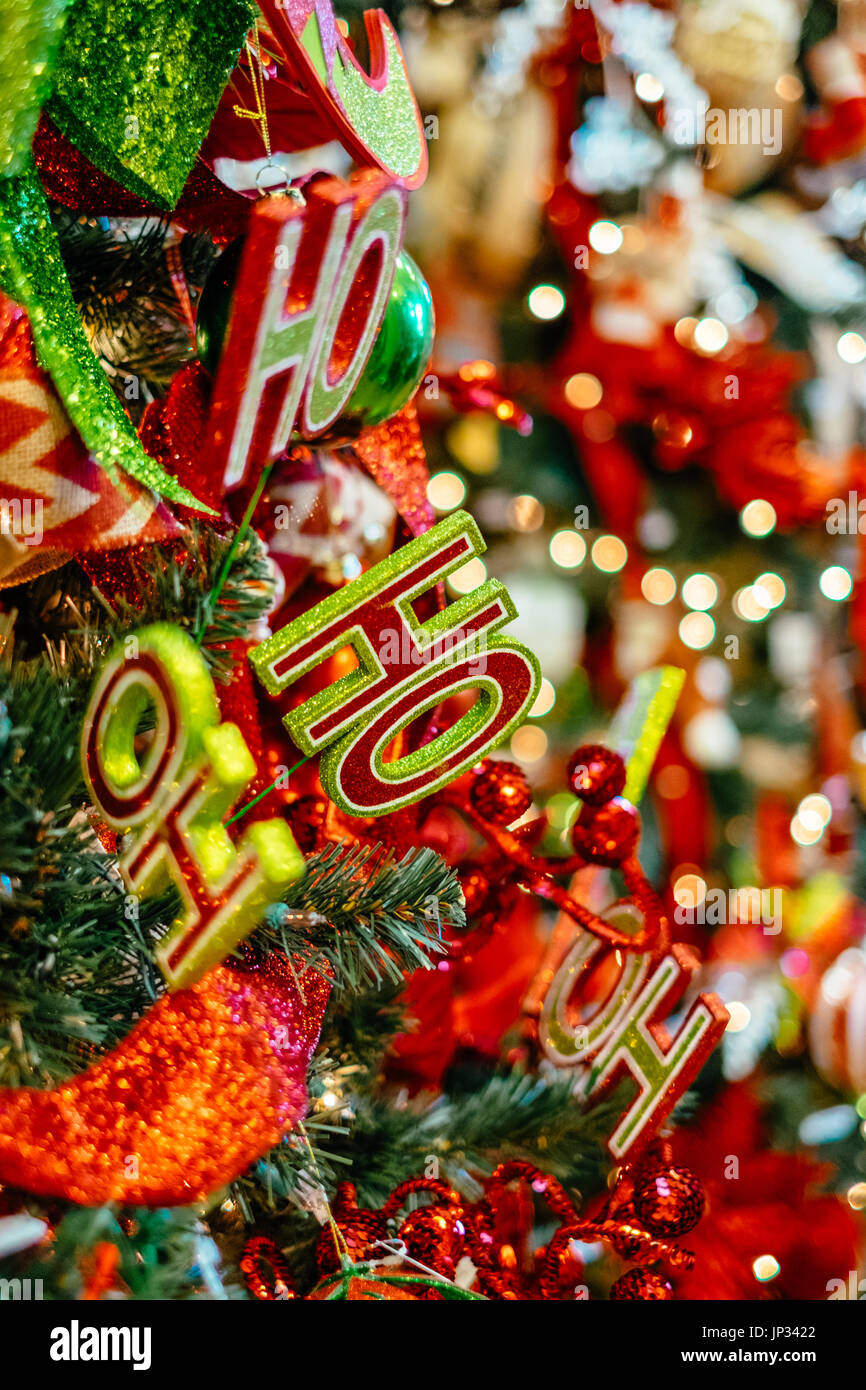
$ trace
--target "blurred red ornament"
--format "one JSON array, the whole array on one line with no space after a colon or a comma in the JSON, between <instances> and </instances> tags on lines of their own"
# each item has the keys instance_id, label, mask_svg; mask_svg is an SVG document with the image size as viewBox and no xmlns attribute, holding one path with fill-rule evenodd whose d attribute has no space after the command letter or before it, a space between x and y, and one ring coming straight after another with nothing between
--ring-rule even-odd
<instances>
[{"instance_id":1,"label":"blurred red ornament","mask_svg":"<svg viewBox=\"0 0 866 1390\"><path fill-rule=\"evenodd\" d=\"M515 763L486 759L473 770L468 799L476 812L486 820L498 825L509 825L526 813L531 805L532 793L524 773Z\"/></svg>"},{"instance_id":2,"label":"blurred red ornament","mask_svg":"<svg viewBox=\"0 0 866 1390\"><path fill-rule=\"evenodd\" d=\"M583 745L576 750L568 765L568 781L576 796L588 805L599 806L621 795L626 782L626 768L622 757L615 751L602 745Z\"/></svg>"},{"instance_id":3,"label":"blurred red ornament","mask_svg":"<svg viewBox=\"0 0 866 1390\"><path fill-rule=\"evenodd\" d=\"M857 1267L858 1219L841 1198L821 1191L833 1170L803 1154L783 1153L763 1147L761 1111L746 1083L733 1083L726 1086L691 1126L677 1130L672 1141L677 1165L685 1164L699 1175L707 1191L707 1208L701 1224L688 1239L696 1257L696 1273L680 1272L676 1278L677 1297L684 1300L748 1300L757 1299L826 1300L833 1279L847 1280L847 1272ZM762 1284L755 1275L754 1262L769 1253L780 1266L775 1278ZM725 1166L735 1146L739 1165L737 1181L729 1180Z\"/></svg>"},{"instance_id":4,"label":"blurred red ornament","mask_svg":"<svg viewBox=\"0 0 866 1390\"><path fill-rule=\"evenodd\" d=\"M306 856L322 849L327 842L327 818L329 803L325 798L312 795L301 797L290 806L286 813L290 828L300 848Z\"/></svg>"},{"instance_id":5,"label":"blurred red ornament","mask_svg":"<svg viewBox=\"0 0 866 1390\"><path fill-rule=\"evenodd\" d=\"M280 608L308 580L338 588L389 554L395 538L396 506L366 470L358 465L351 451L311 450L299 445L285 454L278 462L254 515L254 525L259 529L284 582Z\"/></svg>"},{"instance_id":6,"label":"blurred red ornament","mask_svg":"<svg viewBox=\"0 0 866 1390\"><path fill-rule=\"evenodd\" d=\"M673 1288L661 1275L645 1269L638 1268L629 1271L622 1275L612 1284L608 1295L610 1300L635 1301L670 1301L673 1297Z\"/></svg>"},{"instance_id":7,"label":"blurred red ornament","mask_svg":"<svg viewBox=\"0 0 866 1390\"><path fill-rule=\"evenodd\" d=\"M652 1234L664 1238L679 1237L694 1229L701 1220L705 1203L704 1188L698 1177L687 1168L670 1166L641 1177L636 1181L634 1191L634 1209L641 1222Z\"/></svg>"},{"instance_id":8,"label":"blurred red ornament","mask_svg":"<svg viewBox=\"0 0 866 1390\"><path fill-rule=\"evenodd\" d=\"M465 910L467 919L479 916L488 909L494 900L492 886L488 877L480 869L472 869L461 874L460 879L465 901Z\"/></svg>"},{"instance_id":9,"label":"blurred red ornament","mask_svg":"<svg viewBox=\"0 0 866 1390\"><path fill-rule=\"evenodd\" d=\"M437 373L439 387L449 395L455 409L461 413L483 411L494 415L501 424L513 428L523 437L530 435L533 428L533 418L508 395L493 363L482 359L463 363L455 374Z\"/></svg>"},{"instance_id":10,"label":"blurred red ornament","mask_svg":"<svg viewBox=\"0 0 866 1390\"><path fill-rule=\"evenodd\" d=\"M640 838L641 822L637 809L622 797L617 797L600 807L591 807L584 811L575 822L572 829L572 842L575 852L590 862L610 867L617 866L634 853Z\"/></svg>"}]
</instances>

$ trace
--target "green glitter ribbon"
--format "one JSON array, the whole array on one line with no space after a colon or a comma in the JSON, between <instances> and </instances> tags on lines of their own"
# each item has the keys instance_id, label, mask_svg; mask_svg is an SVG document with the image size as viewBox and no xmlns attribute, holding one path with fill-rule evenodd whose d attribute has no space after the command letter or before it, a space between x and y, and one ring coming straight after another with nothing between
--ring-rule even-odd
<instances>
[{"instance_id":1,"label":"green glitter ribbon","mask_svg":"<svg viewBox=\"0 0 866 1390\"><path fill-rule=\"evenodd\" d=\"M244 0L77 0L68 20L64 43L56 65L54 91L48 110L60 128L91 162L131 191L169 210L176 204L252 22L256 8Z\"/></svg>"},{"instance_id":2,"label":"green glitter ribbon","mask_svg":"<svg viewBox=\"0 0 866 1390\"><path fill-rule=\"evenodd\" d=\"M643 672L632 682L610 725L606 741L608 746L620 753L626 763L628 776L622 795L636 805L641 799L662 740L673 715L685 678L685 670L672 666L664 666Z\"/></svg>"},{"instance_id":3,"label":"green glitter ribbon","mask_svg":"<svg viewBox=\"0 0 866 1390\"><path fill-rule=\"evenodd\" d=\"M75 304L42 187L31 164L26 173L0 181L0 282L8 295L27 309L41 367L49 372L71 418L89 451L114 481L118 467L141 484L174 502L214 514L144 452L138 437L90 347Z\"/></svg>"},{"instance_id":4,"label":"green glitter ribbon","mask_svg":"<svg viewBox=\"0 0 866 1390\"><path fill-rule=\"evenodd\" d=\"M9 0L0 0L0 176L23 174L29 161L30 143L37 124L41 108L50 90L52 67L62 38L65 16L70 0Z\"/></svg>"}]
</instances>

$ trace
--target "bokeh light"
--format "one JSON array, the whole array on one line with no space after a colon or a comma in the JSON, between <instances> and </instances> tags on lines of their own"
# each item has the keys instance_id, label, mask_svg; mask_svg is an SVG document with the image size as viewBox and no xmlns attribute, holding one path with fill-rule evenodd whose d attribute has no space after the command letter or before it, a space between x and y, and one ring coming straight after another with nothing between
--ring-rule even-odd
<instances>
[{"instance_id":1,"label":"bokeh light","mask_svg":"<svg viewBox=\"0 0 866 1390\"><path fill-rule=\"evenodd\" d=\"M621 248L623 241L623 234L621 229L616 223L606 220L599 220L592 224L589 230L588 237L590 246L598 253L606 255L615 253Z\"/></svg>"},{"instance_id":2,"label":"bokeh light","mask_svg":"<svg viewBox=\"0 0 866 1390\"><path fill-rule=\"evenodd\" d=\"M684 645L694 650L700 650L710 645L715 638L716 628L714 620L707 612L692 612L683 617L679 625L679 636Z\"/></svg>"},{"instance_id":3,"label":"bokeh light","mask_svg":"<svg viewBox=\"0 0 866 1390\"><path fill-rule=\"evenodd\" d=\"M597 407L601 402L603 395L603 388L598 378L589 373L579 373L570 377L565 384L564 393L567 402L576 409L587 410Z\"/></svg>"},{"instance_id":4,"label":"bokeh light","mask_svg":"<svg viewBox=\"0 0 866 1390\"><path fill-rule=\"evenodd\" d=\"M848 364L858 364L866 360L866 340L859 332L844 332L839 338L836 346L839 357Z\"/></svg>"},{"instance_id":5,"label":"bokeh light","mask_svg":"<svg viewBox=\"0 0 866 1390\"><path fill-rule=\"evenodd\" d=\"M641 591L644 597L650 603L661 606L670 603L676 595L677 589L676 580L671 572L661 567L656 567L646 572L641 582Z\"/></svg>"},{"instance_id":6,"label":"bokeh light","mask_svg":"<svg viewBox=\"0 0 866 1390\"><path fill-rule=\"evenodd\" d=\"M487 569L482 559L476 557L466 563L449 576L446 582L448 588L456 594L462 595L468 594L485 582L487 575Z\"/></svg>"},{"instance_id":7,"label":"bokeh light","mask_svg":"<svg viewBox=\"0 0 866 1390\"><path fill-rule=\"evenodd\" d=\"M541 502L535 497L529 494L522 494L513 498L509 504L508 511L508 522L515 529L522 532L532 532L540 528L544 520L544 508Z\"/></svg>"},{"instance_id":8,"label":"bokeh light","mask_svg":"<svg viewBox=\"0 0 866 1390\"><path fill-rule=\"evenodd\" d=\"M536 725L524 725L513 734L510 746L512 755L515 760L522 763L530 763L538 761L546 754L548 747L548 738L543 729Z\"/></svg>"},{"instance_id":9,"label":"bokeh light","mask_svg":"<svg viewBox=\"0 0 866 1390\"><path fill-rule=\"evenodd\" d=\"M839 602L847 599L851 594L853 587L853 581L850 572L842 566L837 565L826 568L819 578L819 587L823 595L828 599Z\"/></svg>"},{"instance_id":10,"label":"bokeh light","mask_svg":"<svg viewBox=\"0 0 866 1390\"><path fill-rule=\"evenodd\" d=\"M621 538L611 535L602 535L594 542L591 551L591 559L596 568L606 573L615 573L621 570L625 564L628 556L627 548Z\"/></svg>"},{"instance_id":11,"label":"bokeh light","mask_svg":"<svg viewBox=\"0 0 866 1390\"><path fill-rule=\"evenodd\" d=\"M763 499L753 499L744 506L739 517L741 527L746 534L759 538L769 535L775 528L777 521L777 516L774 508L771 503Z\"/></svg>"},{"instance_id":12,"label":"bokeh light","mask_svg":"<svg viewBox=\"0 0 866 1390\"><path fill-rule=\"evenodd\" d=\"M427 497L431 504L437 512L444 513L458 508L463 502L466 496L466 485L457 473L444 471L432 475L427 485Z\"/></svg>"},{"instance_id":13,"label":"bokeh light","mask_svg":"<svg viewBox=\"0 0 866 1390\"><path fill-rule=\"evenodd\" d=\"M549 545L549 551L551 558L556 565L564 569L576 569L582 564L586 556L587 550L586 542L580 534L573 530L563 530L554 534Z\"/></svg>"},{"instance_id":14,"label":"bokeh light","mask_svg":"<svg viewBox=\"0 0 866 1390\"><path fill-rule=\"evenodd\" d=\"M535 701L529 711L529 717L536 718L541 718L553 709L556 698L555 688L547 678L542 678L540 689Z\"/></svg>"},{"instance_id":15,"label":"bokeh light","mask_svg":"<svg viewBox=\"0 0 866 1390\"><path fill-rule=\"evenodd\" d=\"M718 600L719 594L718 584L712 577L706 574L698 573L688 577L682 585L682 597L685 605L694 610L706 611L712 608Z\"/></svg>"},{"instance_id":16,"label":"bokeh light","mask_svg":"<svg viewBox=\"0 0 866 1390\"><path fill-rule=\"evenodd\" d=\"M543 321L555 320L564 312L566 301L562 290L552 284L541 284L534 287L529 294L527 301L530 312L536 318Z\"/></svg>"}]
</instances>

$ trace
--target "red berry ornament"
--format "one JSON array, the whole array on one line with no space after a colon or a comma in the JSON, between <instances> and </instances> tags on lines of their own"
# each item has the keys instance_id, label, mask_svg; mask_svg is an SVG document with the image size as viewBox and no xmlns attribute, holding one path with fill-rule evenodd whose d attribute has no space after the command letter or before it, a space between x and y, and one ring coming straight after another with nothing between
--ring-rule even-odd
<instances>
[{"instance_id":1,"label":"red berry ornament","mask_svg":"<svg viewBox=\"0 0 866 1390\"><path fill-rule=\"evenodd\" d=\"M522 816L529 809L532 798L531 790L523 772L515 763L486 759L473 770L473 777L469 792L469 800L473 808L483 819L498 825L508 825Z\"/></svg>"},{"instance_id":2,"label":"red berry ornament","mask_svg":"<svg viewBox=\"0 0 866 1390\"><path fill-rule=\"evenodd\" d=\"M618 1278L612 1285L609 1292L609 1299L616 1301L670 1301L673 1296L672 1286L660 1275L644 1269L637 1268L629 1271Z\"/></svg>"},{"instance_id":3,"label":"red berry ornament","mask_svg":"<svg viewBox=\"0 0 866 1390\"><path fill-rule=\"evenodd\" d=\"M584 745L578 748L568 764L568 780L576 796L588 805L599 806L621 795L626 781L626 769L624 761L617 752L602 745Z\"/></svg>"},{"instance_id":4,"label":"red berry ornament","mask_svg":"<svg viewBox=\"0 0 866 1390\"><path fill-rule=\"evenodd\" d=\"M674 1238L686 1234L697 1226L703 1213L705 1201L704 1189L698 1177L688 1168L669 1166L638 1178L634 1192L634 1206L638 1218L651 1233L661 1238Z\"/></svg>"},{"instance_id":5,"label":"red berry ornament","mask_svg":"<svg viewBox=\"0 0 866 1390\"><path fill-rule=\"evenodd\" d=\"M575 821L572 831L572 842L575 852L588 861L608 867L617 866L634 853L640 838L641 828L640 816L636 808L622 797L618 796L601 807L588 806Z\"/></svg>"}]
</instances>

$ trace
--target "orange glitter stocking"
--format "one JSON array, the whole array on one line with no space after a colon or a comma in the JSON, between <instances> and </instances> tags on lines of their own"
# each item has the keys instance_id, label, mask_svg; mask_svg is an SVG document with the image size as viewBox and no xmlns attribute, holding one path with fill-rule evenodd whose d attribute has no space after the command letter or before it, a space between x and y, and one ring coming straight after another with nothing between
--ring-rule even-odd
<instances>
[{"instance_id":1,"label":"orange glitter stocking","mask_svg":"<svg viewBox=\"0 0 866 1390\"><path fill-rule=\"evenodd\" d=\"M306 1070L319 1035L330 984L312 970L300 977L301 996L286 964L281 979L271 970L254 974L220 965L189 988L160 998L114 1051L55 1090L0 1089L0 1181L43 1195L68 1198L84 1205L100 1205L110 1201L149 1206L183 1205L200 1200L238 1175L290 1130L306 1111Z\"/></svg>"}]
</instances>

